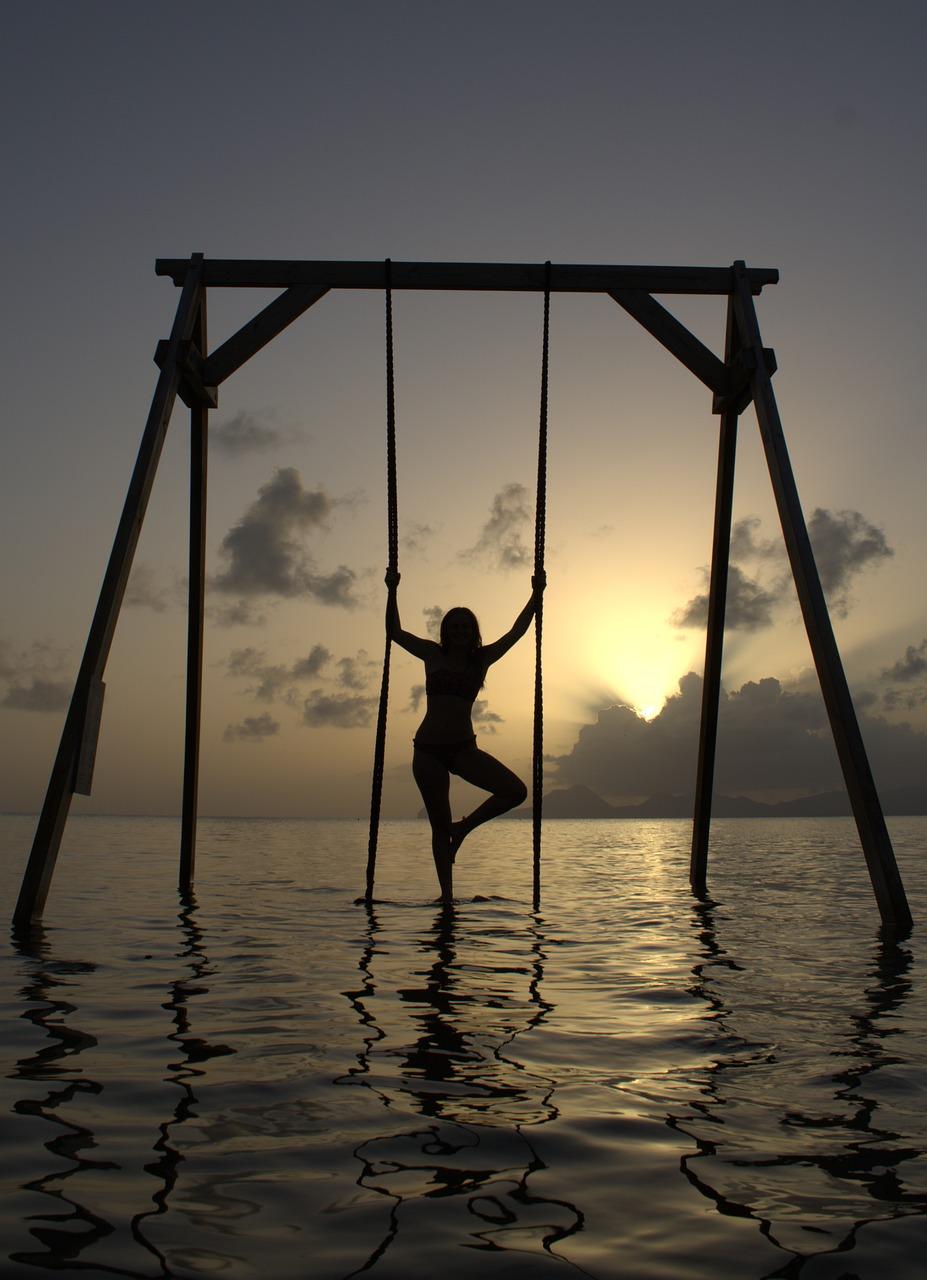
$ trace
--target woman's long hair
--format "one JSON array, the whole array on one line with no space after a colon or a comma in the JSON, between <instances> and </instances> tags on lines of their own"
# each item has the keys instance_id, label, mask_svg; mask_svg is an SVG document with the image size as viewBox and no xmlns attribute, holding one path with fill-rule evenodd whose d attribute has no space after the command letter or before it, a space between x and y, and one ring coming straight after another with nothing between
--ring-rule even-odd
<instances>
[{"instance_id":1,"label":"woman's long hair","mask_svg":"<svg viewBox=\"0 0 927 1280\"><path fill-rule=\"evenodd\" d=\"M472 631L471 644L467 653L467 661L480 675L481 679L480 684L481 689L485 679L485 668L480 656L482 645L482 639L478 621L474 613L468 607L458 606L447 611L441 620L439 635L440 645L445 654L448 650L447 629L449 622L455 618L465 617L469 621Z\"/></svg>"}]
</instances>

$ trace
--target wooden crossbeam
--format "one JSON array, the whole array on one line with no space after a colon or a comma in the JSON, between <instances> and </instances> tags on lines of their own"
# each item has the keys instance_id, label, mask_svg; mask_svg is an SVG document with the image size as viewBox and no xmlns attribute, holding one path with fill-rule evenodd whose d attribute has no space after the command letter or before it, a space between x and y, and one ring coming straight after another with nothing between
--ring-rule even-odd
<instances>
[{"instance_id":1,"label":"wooden crossbeam","mask_svg":"<svg viewBox=\"0 0 927 1280\"><path fill-rule=\"evenodd\" d=\"M504 264L391 262L391 285L392 289L510 291L597 292L637 289L648 293L729 294L735 285L731 267L632 266L556 264L551 267L548 281L545 264ZM205 286L232 287L284 288L309 285L317 288L384 289L386 272L384 261L349 261L204 259L203 282ZM190 259L157 259L155 273L171 278L176 285L182 285ZM777 269L748 268L745 275L752 293L759 294L764 285L778 283Z\"/></svg>"},{"instance_id":2,"label":"wooden crossbeam","mask_svg":"<svg viewBox=\"0 0 927 1280\"><path fill-rule=\"evenodd\" d=\"M638 290L609 290L609 295L707 386L719 396L730 393L731 373L724 363L674 316L647 292Z\"/></svg>"},{"instance_id":3,"label":"wooden crossbeam","mask_svg":"<svg viewBox=\"0 0 927 1280\"><path fill-rule=\"evenodd\" d=\"M201 372L202 380L210 386L218 386L330 290L326 287L299 285L287 289L215 350L204 363Z\"/></svg>"}]
</instances>

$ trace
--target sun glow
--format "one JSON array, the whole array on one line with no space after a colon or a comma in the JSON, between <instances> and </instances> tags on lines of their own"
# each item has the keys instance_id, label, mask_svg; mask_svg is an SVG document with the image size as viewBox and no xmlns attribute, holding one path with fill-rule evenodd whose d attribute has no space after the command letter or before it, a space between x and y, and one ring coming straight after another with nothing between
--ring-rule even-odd
<instances>
[{"instance_id":1,"label":"sun glow","mask_svg":"<svg viewBox=\"0 0 927 1280\"><path fill-rule=\"evenodd\" d=\"M621 617L588 635L586 656L589 669L603 688L631 707L645 720L650 721L660 713L667 699L677 692L680 678L691 670L701 670L701 639L682 634L666 626L665 615L654 617L641 613L640 617L631 617L625 609Z\"/></svg>"}]
</instances>

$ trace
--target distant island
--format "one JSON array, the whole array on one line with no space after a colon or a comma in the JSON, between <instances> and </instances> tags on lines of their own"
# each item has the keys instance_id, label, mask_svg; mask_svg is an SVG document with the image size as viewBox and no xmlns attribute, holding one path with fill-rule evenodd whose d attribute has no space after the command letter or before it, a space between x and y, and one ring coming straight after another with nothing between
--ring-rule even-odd
<instances>
[{"instance_id":1,"label":"distant island","mask_svg":"<svg viewBox=\"0 0 927 1280\"><path fill-rule=\"evenodd\" d=\"M613 805L603 799L588 787L578 785L548 792L543 799L543 815L552 818L613 818L617 819L664 818L691 818L695 799L692 794L657 794L633 805ZM810 817L852 816L849 799L845 791L833 791L767 804L744 796L713 795L712 814L716 817ZM927 815L927 785L881 790L880 797L885 814L899 816ZM531 806L515 810L509 817L530 818Z\"/></svg>"}]
</instances>

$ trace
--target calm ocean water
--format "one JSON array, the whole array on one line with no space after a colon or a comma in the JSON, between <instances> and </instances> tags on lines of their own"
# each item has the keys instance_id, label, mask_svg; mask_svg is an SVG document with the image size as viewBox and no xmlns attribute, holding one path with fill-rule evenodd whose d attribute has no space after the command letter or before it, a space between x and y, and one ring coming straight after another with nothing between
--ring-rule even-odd
<instances>
[{"instance_id":1,"label":"calm ocean water","mask_svg":"<svg viewBox=\"0 0 927 1280\"><path fill-rule=\"evenodd\" d=\"M687 891L688 823L557 821L545 825L543 910L530 910L530 826L499 821L470 839L458 859L459 907L447 915L428 902L435 889L424 823L383 823L375 909L353 905L363 881L365 826L357 821L206 820L201 823L196 902L184 908L175 891L178 825L172 819L72 819L41 934L30 947L4 946L0 987L4 1016L2 1278L75 1270L89 1276L275 1278L538 1277L571 1272L616 1280L778 1276L817 1280L923 1277L927 1240L927 818L892 819L889 823L917 925L909 941L885 942L850 820L720 820L715 827L710 903L696 903ZM11 910L35 820L0 818L3 910Z\"/></svg>"}]
</instances>

